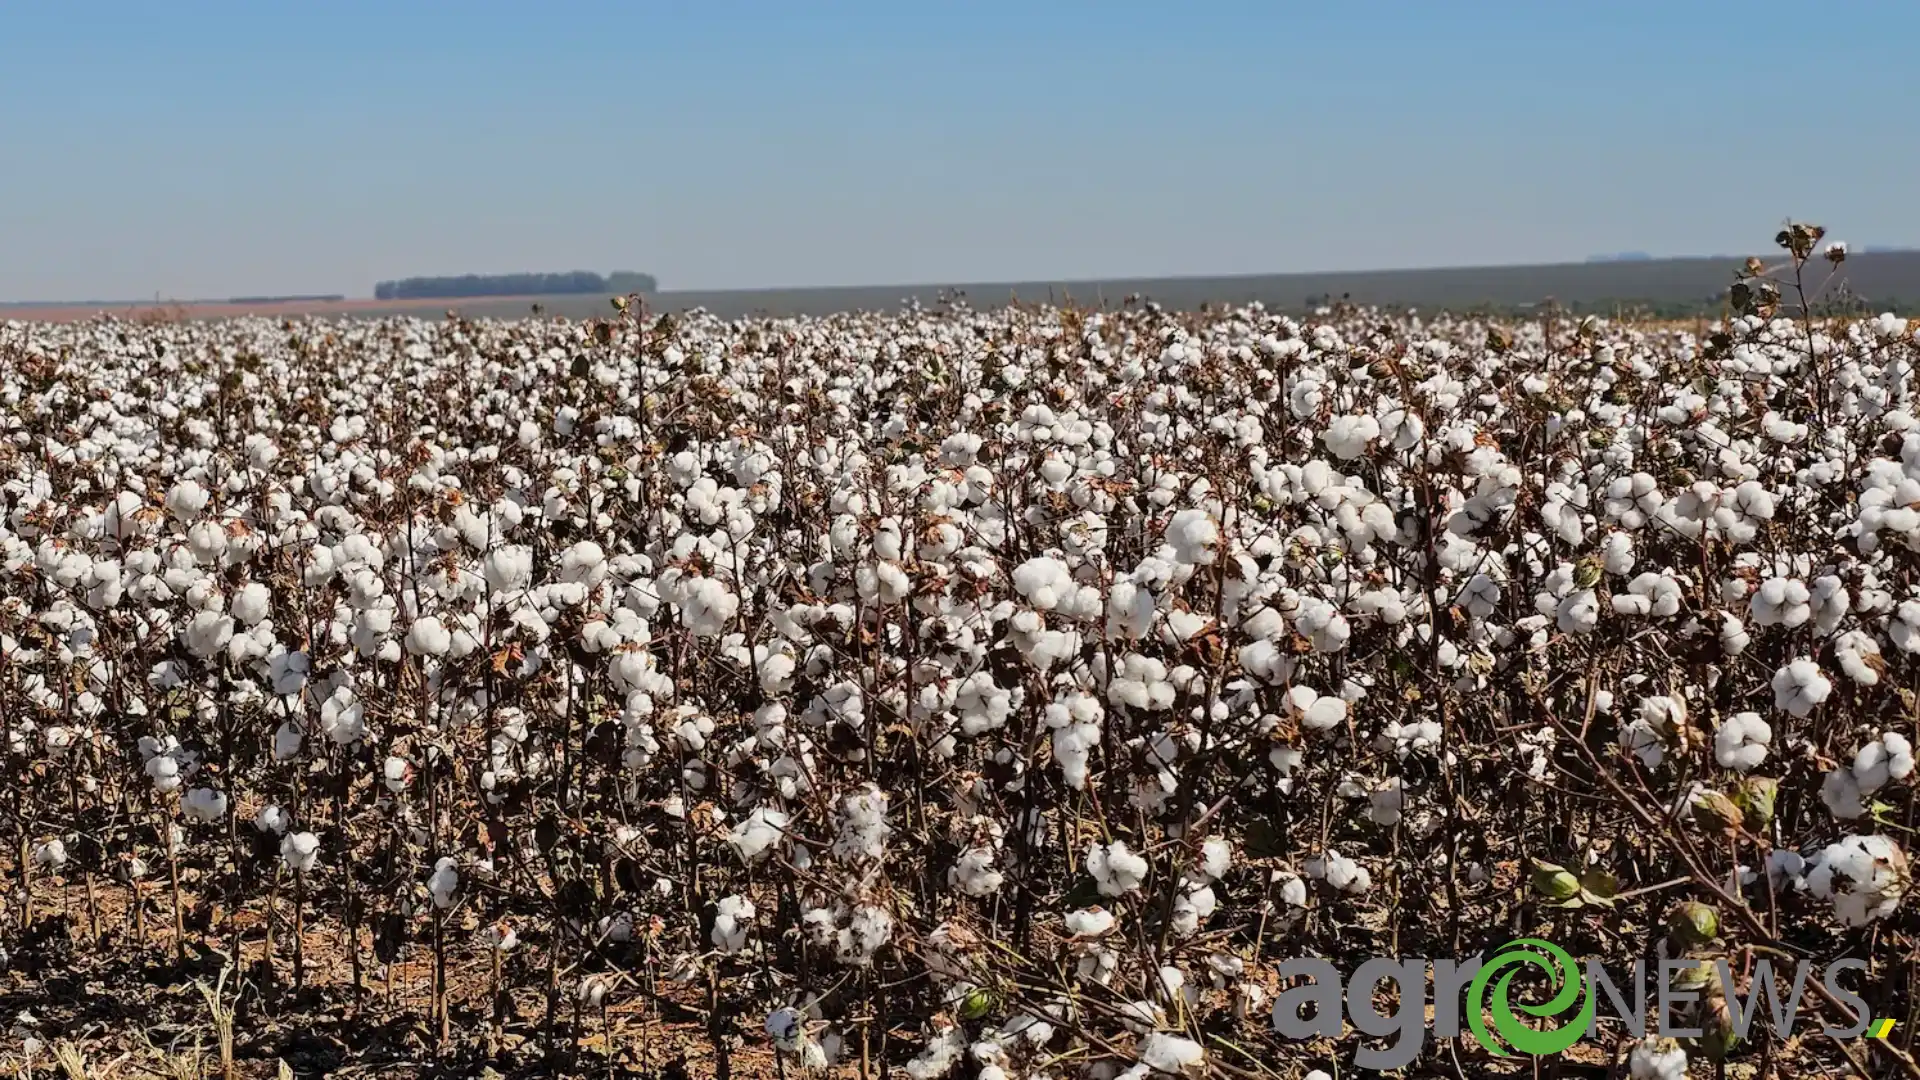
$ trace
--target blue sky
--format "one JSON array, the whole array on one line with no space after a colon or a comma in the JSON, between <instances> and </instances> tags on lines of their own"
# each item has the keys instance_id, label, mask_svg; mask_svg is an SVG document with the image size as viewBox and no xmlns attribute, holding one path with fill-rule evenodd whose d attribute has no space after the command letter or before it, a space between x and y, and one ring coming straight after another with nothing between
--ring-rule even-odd
<instances>
[{"instance_id":1,"label":"blue sky","mask_svg":"<svg viewBox=\"0 0 1920 1080\"><path fill-rule=\"evenodd\" d=\"M1920 244L1920 3L1659 2L1104 2L566 3L72 3L0 6L0 300L197 298L287 291L369 294L375 280L413 274L574 269L655 271L669 289L1263 272L1576 260L1597 252L1728 253L1763 245L1786 215L1819 221L1855 244Z\"/></svg>"}]
</instances>

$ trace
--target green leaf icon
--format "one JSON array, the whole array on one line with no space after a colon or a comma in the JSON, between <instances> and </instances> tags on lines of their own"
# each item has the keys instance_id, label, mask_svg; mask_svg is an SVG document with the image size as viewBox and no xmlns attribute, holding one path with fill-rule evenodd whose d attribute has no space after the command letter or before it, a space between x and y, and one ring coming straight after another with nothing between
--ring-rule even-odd
<instances>
[{"instance_id":1,"label":"green leaf icon","mask_svg":"<svg viewBox=\"0 0 1920 1080\"><path fill-rule=\"evenodd\" d=\"M1521 938L1509 943L1480 968L1468 988L1467 1017L1476 1041L1495 1056L1508 1056L1501 1043L1521 1053L1540 1056L1562 1052L1589 1032L1595 1013L1595 996L1576 963L1566 951L1551 943L1537 938ZM1512 977L1524 966L1532 966L1551 976L1556 990L1551 1000L1538 1004L1514 1004L1508 999ZM1533 1028L1523 1021L1518 1013L1544 1020L1571 1012L1557 1028ZM1486 1016L1490 1013L1497 1037L1488 1031ZM1490 982L1493 988L1490 1002L1487 993Z\"/></svg>"}]
</instances>

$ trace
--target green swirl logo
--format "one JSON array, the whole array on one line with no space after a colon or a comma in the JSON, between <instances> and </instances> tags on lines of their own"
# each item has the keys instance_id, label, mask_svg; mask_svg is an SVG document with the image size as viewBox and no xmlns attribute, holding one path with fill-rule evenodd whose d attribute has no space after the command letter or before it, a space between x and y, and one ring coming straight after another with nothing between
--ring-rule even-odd
<instances>
[{"instance_id":1,"label":"green swirl logo","mask_svg":"<svg viewBox=\"0 0 1920 1080\"><path fill-rule=\"evenodd\" d=\"M1595 996L1572 957L1557 945L1536 938L1519 938L1509 943L1480 968L1468 988L1467 1015L1471 1031L1481 1045L1496 1056L1507 1056L1501 1041L1516 1051L1537 1057L1562 1052L1587 1033L1595 1014ZM1541 1004L1512 1004L1509 1000L1510 982L1522 966L1536 967L1551 976L1556 990L1551 999ZM1517 1013L1544 1020L1560 1016L1573 1008L1579 998L1578 1011L1561 1026L1549 1029L1530 1027ZM1487 1030L1484 1014L1490 1012L1497 1038ZM1487 995L1488 984L1497 976L1490 1001Z\"/></svg>"}]
</instances>

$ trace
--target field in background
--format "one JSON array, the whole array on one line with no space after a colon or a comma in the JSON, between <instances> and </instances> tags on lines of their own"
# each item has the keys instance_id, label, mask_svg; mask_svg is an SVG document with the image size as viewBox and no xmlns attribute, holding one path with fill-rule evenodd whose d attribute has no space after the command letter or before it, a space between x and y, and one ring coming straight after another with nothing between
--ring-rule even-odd
<instances>
[{"instance_id":1,"label":"field in background","mask_svg":"<svg viewBox=\"0 0 1920 1080\"><path fill-rule=\"evenodd\" d=\"M998 307L1012 301L1119 305L1128 295L1138 294L1172 308L1193 309L1204 305L1261 303L1275 310L1303 310L1329 297L1361 304L1461 310L1483 306L1506 310L1521 309L1551 299L1580 311L1630 307L1669 317L1707 308L1731 284L1741 258L1731 256L1625 262L1302 274L738 290L662 291L648 299L660 311L707 310L721 317L825 315L851 311L889 311L914 301L931 307L956 290L977 307ZM334 302L164 304L0 306L0 318L70 321L108 310L117 314L220 318L250 314L284 316L323 315L370 317L433 314L454 310L469 318L525 318L537 302L547 314L577 319L610 311L608 295L565 296L382 301L363 299ZM1852 254L1825 289L1829 299L1844 287L1874 308L1907 311L1920 306L1920 251ZM1822 281L1826 266L1809 267L1810 282Z\"/></svg>"}]
</instances>

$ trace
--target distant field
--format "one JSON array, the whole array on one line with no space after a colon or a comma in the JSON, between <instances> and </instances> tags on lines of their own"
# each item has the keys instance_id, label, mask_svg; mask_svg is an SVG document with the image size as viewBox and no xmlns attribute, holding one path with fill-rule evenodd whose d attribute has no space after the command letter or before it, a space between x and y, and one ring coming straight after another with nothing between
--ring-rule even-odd
<instances>
[{"instance_id":1,"label":"distant field","mask_svg":"<svg viewBox=\"0 0 1920 1080\"><path fill-rule=\"evenodd\" d=\"M703 308L721 317L823 315L853 311L893 311L913 301L932 306L946 292L960 291L977 307L1000 307L1012 301L1116 304L1135 293L1175 309L1196 309L1204 305L1260 303L1282 310L1305 309L1325 297L1345 297L1359 304L1457 309L1479 307L1516 308L1552 299L1575 307L1634 306L1653 308L1707 303L1730 285L1741 258L1721 257L1545 265L1211 277L707 291L663 291L647 299L663 312ZM608 295L466 299L306 301L255 304L131 305L60 305L0 307L0 318L71 321L106 310L125 315L178 312L192 318L219 318L250 314L283 316L340 315L364 317L439 314L452 309L472 318L519 318L538 302L548 314L577 319L609 311ZM1905 311L1920 308L1920 251L1852 255L1828 285L1830 292L1843 283L1877 307ZM1809 268L1815 283L1826 275L1824 262Z\"/></svg>"}]
</instances>

